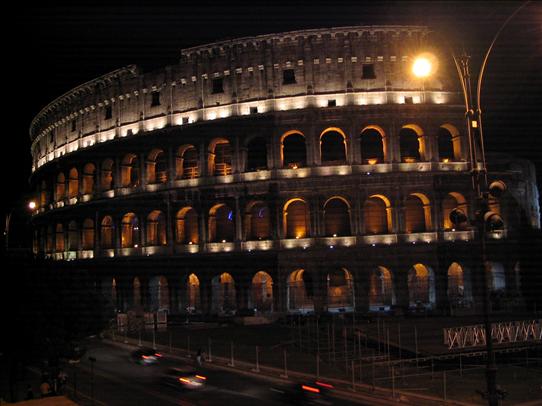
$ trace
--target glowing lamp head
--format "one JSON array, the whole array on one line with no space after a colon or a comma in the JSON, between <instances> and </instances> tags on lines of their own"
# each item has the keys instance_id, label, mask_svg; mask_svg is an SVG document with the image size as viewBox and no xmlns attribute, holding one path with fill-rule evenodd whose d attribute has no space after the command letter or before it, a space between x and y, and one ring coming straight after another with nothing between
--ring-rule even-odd
<instances>
[{"instance_id":1,"label":"glowing lamp head","mask_svg":"<svg viewBox=\"0 0 542 406\"><path fill-rule=\"evenodd\" d=\"M412 71L415 76L423 78L424 77L428 77L431 73L432 71L432 67L431 63L428 58L422 57L420 57L415 60L413 65L412 67Z\"/></svg>"},{"instance_id":2,"label":"glowing lamp head","mask_svg":"<svg viewBox=\"0 0 542 406\"><path fill-rule=\"evenodd\" d=\"M30 210L34 210L36 207L37 206L35 201L32 201L28 202L28 207Z\"/></svg>"}]
</instances>

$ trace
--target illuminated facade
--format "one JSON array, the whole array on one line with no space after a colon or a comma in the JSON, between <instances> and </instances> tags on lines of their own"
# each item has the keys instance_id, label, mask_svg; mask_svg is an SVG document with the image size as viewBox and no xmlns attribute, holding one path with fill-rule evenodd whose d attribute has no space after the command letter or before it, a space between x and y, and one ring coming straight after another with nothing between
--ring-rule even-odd
<instances>
[{"instance_id":1,"label":"illuminated facade","mask_svg":"<svg viewBox=\"0 0 542 406\"><path fill-rule=\"evenodd\" d=\"M180 64L145 74L132 65L79 86L52 102L35 117L30 128L37 207L34 217L36 253L90 272L116 309L168 309L171 313L190 312L230 314L251 309L264 314L367 311L476 311L481 294L473 230L468 224L453 225L448 214L457 207L471 218L474 214L463 106L454 86L454 71L447 71L443 62L437 76L422 81L409 74L413 56L425 46L425 27L403 26L363 26L289 32L228 41L182 50ZM521 213L534 226L538 226L538 197L532 164L497 156L498 168L489 178L505 181L507 194L491 203L491 209L503 215L505 227L491 232L489 246L493 272L493 288L511 294L517 292L520 266L514 246Z\"/></svg>"}]
</instances>

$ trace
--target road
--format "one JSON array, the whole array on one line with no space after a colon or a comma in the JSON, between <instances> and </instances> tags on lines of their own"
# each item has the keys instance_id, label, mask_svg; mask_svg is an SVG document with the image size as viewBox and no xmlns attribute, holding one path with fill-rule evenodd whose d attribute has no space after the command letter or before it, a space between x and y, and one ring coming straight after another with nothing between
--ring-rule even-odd
<instances>
[{"instance_id":1,"label":"road","mask_svg":"<svg viewBox=\"0 0 542 406\"><path fill-rule=\"evenodd\" d=\"M166 368L182 364L179 360L165 356L161 358L159 365L144 366L134 363L130 357L130 350L96 341L88 347L87 352L79 364L69 366L65 369L69 376L69 384L67 390L71 396L76 385L78 402L84 405L90 405L92 397L96 405L120 406L167 405L225 405L236 406L248 405L253 406L256 401L259 406L288 404L271 388L280 388L280 383L228 371L214 367L204 368L204 372L208 379L205 389L190 391L180 391L160 383L160 377ZM359 405L360 403L341 399L331 400L319 404L338 405ZM96 359L92 368L89 357ZM93 386L91 383L93 375Z\"/></svg>"}]
</instances>

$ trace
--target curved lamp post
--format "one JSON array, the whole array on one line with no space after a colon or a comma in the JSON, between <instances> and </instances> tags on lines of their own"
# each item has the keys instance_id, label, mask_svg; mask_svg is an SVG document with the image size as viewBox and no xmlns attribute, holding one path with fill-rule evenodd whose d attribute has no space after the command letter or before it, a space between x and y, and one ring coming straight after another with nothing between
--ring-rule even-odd
<instances>
[{"instance_id":1,"label":"curved lamp post","mask_svg":"<svg viewBox=\"0 0 542 406\"><path fill-rule=\"evenodd\" d=\"M484 270L483 297L483 313L487 355L486 374L488 405L493 406L498 406L498 396L496 386L496 373L497 369L494 355L489 313L491 273L486 254L486 237L488 229L502 227L503 223L499 215L489 210L489 195L499 197L505 190L505 185L500 181L493 182L488 186L482 126L481 91L483 77L489 56L497 39L504 28L514 16L531 1L526 1L507 18L498 30L486 52L478 74L475 103L473 100L469 60L469 56L464 52L458 58L452 51L452 56L459 76L465 107L465 115L467 122L467 131L469 146L469 159L473 190L474 190L477 204L476 217L473 222L477 227L480 246L480 256L481 260L480 269ZM412 73L417 77L423 79L434 73L433 64L428 54L423 54L416 58L412 66ZM462 214L456 210L450 214L452 222L458 221Z\"/></svg>"}]
</instances>

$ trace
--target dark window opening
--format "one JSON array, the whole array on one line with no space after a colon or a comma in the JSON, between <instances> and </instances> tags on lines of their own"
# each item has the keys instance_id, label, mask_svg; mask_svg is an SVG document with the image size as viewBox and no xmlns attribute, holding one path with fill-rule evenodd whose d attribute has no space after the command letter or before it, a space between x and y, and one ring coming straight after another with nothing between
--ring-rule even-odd
<instances>
[{"instance_id":1,"label":"dark window opening","mask_svg":"<svg viewBox=\"0 0 542 406\"><path fill-rule=\"evenodd\" d=\"M336 105L336 100L334 99L330 99L332 100L328 100L328 107L335 107Z\"/></svg>"},{"instance_id":2,"label":"dark window opening","mask_svg":"<svg viewBox=\"0 0 542 406\"><path fill-rule=\"evenodd\" d=\"M49 134L49 143L53 143L55 138L54 130L53 132L52 130Z\"/></svg>"},{"instance_id":3,"label":"dark window opening","mask_svg":"<svg viewBox=\"0 0 542 406\"><path fill-rule=\"evenodd\" d=\"M249 142L247 146L247 161L246 170L249 171L263 170L267 169L267 157L266 142L264 138L258 137Z\"/></svg>"},{"instance_id":4,"label":"dark window opening","mask_svg":"<svg viewBox=\"0 0 542 406\"><path fill-rule=\"evenodd\" d=\"M112 106L110 105L106 105L105 108L104 115L105 120L113 118L112 117Z\"/></svg>"},{"instance_id":5,"label":"dark window opening","mask_svg":"<svg viewBox=\"0 0 542 406\"><path fill-rule=\"evenodd\" d=\"M405 96L404 100L405 102L405 104L413 104L413 98L410 96Z\"/></svg>"},{"instance_id":6,"label":"dark window opening","mask_svg":"<svg viewBox=\"0 0 542 406\"><path fill-rule=\"evenodd\" d=\"M250 107L250 114L257 114L258 112L258 107Z\"/></svg>"},{"instance_id":7,"label":"dark window opening","mask_svg":"<svg viewBox=\"0 0 542 406\"><path fill-rule=\"evenodd\" d=\"M346 162L346 157L345 144L343 136L339 133L335 131L327 131L321 138L321 159L322 163L333 164L337 164Z\"/></svg>"},{"instance_id":8,"label":"dark window opening","mask_svg":"<svg viewBox=\"0 0 542 406\"><path fill-rule=\"evenodd\" d=\"M77 121L73 120L71 122L71 131L74 132L76 131L76 122Z\"/></svg>"},{"instance_id":9,"label":"dark window opening","mask_svg":"<svg viewBox=\"0 0 542 406\"><path fill-rule=\"evenodd\" d=\"M305 139L302 135L298 133L294 133L286 137L283 141L283 161L284 167L301 167L306 165L306 154Z\"/></svg>"},{"instance_id":10,"label":"dark window opening","mask_svg":"<svg viewBox=\"0 0 542 406\"><path fill-rule=\"evenodd\" d=\"M365 79L375 79L376 77L375 71L374 68L374 64L363 64L362 69L362 78Z\"/></svg>"},{"instance_id":11,"label":"dark window opening","mask_svg":"<svg viewBox=\"0 0 542 406\"><path fill-rule=\"evenodd\" d=\"M400 148L401 158L403 162L415 162L420 161L420 146L417 133L413 130L408 128L404 128L399 132L400 142Z\"/></svg>"},{"instance_id":12,"label":"dark window opening","mask_svg":"<svg viewBox=\"0 0 542 406\"><path fill-rule=\"evenodd\" d=\"M374 164L375 163L383 162L384 157L382 137L378 131L374 129L366 129L361 135L361 155L364 163Z\"/></svg>"},{"instance_id":13,"label":"dark window opening","mask_svg":"<svg viewBox=\"0 0 542 406\"><path fill-rule=\"evenodd\" d=\"M441 127L438 132L437 136L438 142L438 149L439 157L441 161L454 161L454 151L452 137L451 133L446 129Z\"/></svg>"},{"instance_id":14,"label":"dark window opening","mask_svg":"<svg viewBox=\"0 0 542 406\"><path fill-rule=\"evenodd\" d=\"M151 94L152 98L151 103L151 107L158 106L160 105L160 92L156 91L153 91Z\"/></svg>"},{"instance_id":15,"label":"dark window opening","mask_svg":"<svg viewBox=\"0 0 542 406\"><path fill-rule=\"evenodd\" d=\"M189 117L182 117L182 124L188 124L189 122Z\"/></svg>"},{"instance_id":16,"label":"dark window opening","mask_svg":"<svg viewBox=\"0 0 542 406\"><path fill-rule=\"evenodd\" d=\"M223 78L216 78L212 80L212 94L215 94L224 93L223 84Z\"/></svg>"},{"instance_id":17,"label":"dark window opening","mask_svg":"<svg viewBox=\"0 0 542 406\"><path fill-rule=\"evenodd\" d=\"M283 84L295 84L296 82L294 69L285 69L287 70L283 70Z\"/></svg>"}]
</instances>

